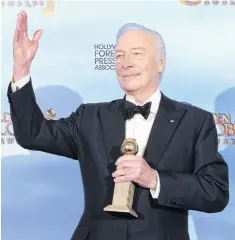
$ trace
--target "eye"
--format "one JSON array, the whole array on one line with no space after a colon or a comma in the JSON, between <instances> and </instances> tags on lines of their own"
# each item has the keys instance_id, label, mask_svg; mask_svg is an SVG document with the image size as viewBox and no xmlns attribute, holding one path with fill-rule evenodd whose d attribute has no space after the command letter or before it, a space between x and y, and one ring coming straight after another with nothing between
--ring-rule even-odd
<instances>
[{"instance_id":1,"label":"eye","mask_svg":"<svg viewBox=\"0 0 235 240\"><path fill-rule=\"evenodd\" d=\"M133 54L138 56L143 54L140 52L134 52Z\"/></svg>"},{"instance_id":2,"label":"eye","mask_svg":"<svg viewBox=\"0 0 235 240\"><path fill-rule=\"evenodd\" d=\"M116 59L118 59L122 57L124 55L120 54L117 54L116 57Z\"/></svg>"}]
</instances>

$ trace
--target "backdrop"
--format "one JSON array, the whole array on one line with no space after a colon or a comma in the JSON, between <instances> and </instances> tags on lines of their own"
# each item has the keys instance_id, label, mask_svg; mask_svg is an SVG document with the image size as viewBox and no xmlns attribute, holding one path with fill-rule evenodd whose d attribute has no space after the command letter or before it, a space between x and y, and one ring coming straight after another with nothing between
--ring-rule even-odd
<instances>
[{"instance_id":1,"label":"backdrop","mask_svg":"<svg viewBox=\"0 0 235 240\"><path fill-rule=\"evenodd\" d=\"M115 35L120 26L128 22L134 22L143 24L160 32L165 42L167 53L167 65L160 88L168 96L174 99L192 104L212 112L216 121L219 137L219 149L229 166L230 188L230 201L228 206L222 213L210 214L190 211L189 229L192 240L223 240L232 239L235 234L235 124L235 110L234 106L235 94L235 33L234 29L235 15L235 1L150 1L146 2L136 1L101 1L84 2L80 1L17 1L1 0L2 22L2 36L1 40L2 54L2 70L1 74L2 92L2 116L1 127L2 159L1 163L2 171L2 240L14 239L21 240L69 240L83 212L84 201L79 162L70 159L44 153L29 151L20 147L15 141L9 113L9 106L6 94L8 85L11 81L13 60L12 51L12 45L17 13L24 8L28 15L29 37L40 27L44 31L40 41L39 49L31 67L31 74L37 101L44 113L50 106L56 110L56 118L66 117L82 103L90 102L109 101L116 98L123 98L123 93L116 79L114 68L114 59Z\"/></svg>"}]
</instances>

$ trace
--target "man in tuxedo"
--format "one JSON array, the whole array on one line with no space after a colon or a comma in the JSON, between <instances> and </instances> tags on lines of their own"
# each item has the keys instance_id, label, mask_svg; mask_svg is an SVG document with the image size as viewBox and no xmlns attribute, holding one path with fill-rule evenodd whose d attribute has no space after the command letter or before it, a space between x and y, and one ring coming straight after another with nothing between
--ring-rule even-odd
<instances>
[{"instance_id":1,"label":"man in tuxedo","mask_svg":"<svg viewBox=\"0 0 235 240\"><path fill-rule=\"evenodd\" d=\"M138 24L126 24L117 32L116 53L116 72L119 83L125 94L124 98L109 102L82 104L68 117L57 120L49 120L45 119L36 101L30 75L30 67L39 45L39 41L42 31L38 30L34 35L32 40L28 40L27 29L27 15L23 10L18 16L14 40L14 56L13 79L8 88L8 94L15 137L18 143L24 148L38 151L42 151L70 158L79 161L83 180L85 203L84 212L72 236L72 240L143 240L188 240L188 210L193 210L211 213L222 211L228 203L229 196L228 179L228 167L218 150L217 134L215 124L211 113L196 107L178 102L167 97L160 90L159 85L165 65L165 46L161 37L158 33ZM103 211L104 207L112 203L114 183L132 181L136 186L133 205L133 209L137 212L138 218L125 214ZM139 147L139 152L135 155L121 155L120 148L125 138L135 138Z\"/></svg>"}]
</instances>

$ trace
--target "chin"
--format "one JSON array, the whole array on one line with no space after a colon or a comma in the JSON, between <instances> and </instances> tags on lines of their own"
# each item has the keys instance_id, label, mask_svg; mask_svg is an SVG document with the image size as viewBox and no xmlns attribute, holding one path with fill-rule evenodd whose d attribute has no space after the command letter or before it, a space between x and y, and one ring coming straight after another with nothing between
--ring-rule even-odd
<instances>
[{"instance_id":1,"label":"chin","mask_svg":"<svg viewBox=\"0 0 235 240\"><path fill-rule=\"evenodd\" d=\"M138 90L139 88L135 86L127 86L125 83L124 85L123 83L122 88L125 92L134 92Z\"/></svg>"},{"instance_id":2,"label":"chin","mask_svg":"<svg viewBox=\"0 0 235 240\"><path fill-rule=\"evenodd\" d=\"M123 90L127 92L132 92L137 91L140 87L138 83L140 81L136 81L138 80L133 78L131 79L130 79L124 78L126 79L121 79L119 82L120 85Z\"/></svg>"}]
</instances>

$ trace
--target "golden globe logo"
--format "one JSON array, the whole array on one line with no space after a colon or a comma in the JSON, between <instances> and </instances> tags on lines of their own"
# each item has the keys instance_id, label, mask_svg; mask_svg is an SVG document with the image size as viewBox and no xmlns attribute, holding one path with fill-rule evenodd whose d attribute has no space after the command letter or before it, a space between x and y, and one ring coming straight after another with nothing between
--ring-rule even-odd
<instances>
[{"instance_id":1,"label":"golden globe logo","mask_svg":"<svg viewBox=\"0 0 235 240\"><path fill-rule=\"evenodd\" d=\"M47 5L46 3L46 8L43 9L43 11L44 15L48 16L54 14L55 12L55 0L48 0L46 1Z\"/></svg>"},{"instance_id":2,"label":"golden globe logo","mask_svg":"<svg viewBox=\"0 0 235 240\"><path fill-rule=\"evenodd\" d=\"M218 137L219 144L227 145L229 144L235 146L235 124L233 120L232 121L232 116L231 114L219 113L214 113L213 115L217 129Z\"/></svg>"},{"instance_id":3,"label":"golden globe logo","mask_svg":"<svg viewBox=\"0 0 235 240\"><path fill-rule=\"evenodd\" d=\"M201 3L201 1L190 1L184 0L180 0L180 2L186 5L191 5L189 6L197 5Z\"/></svg>"}]
</instances>

